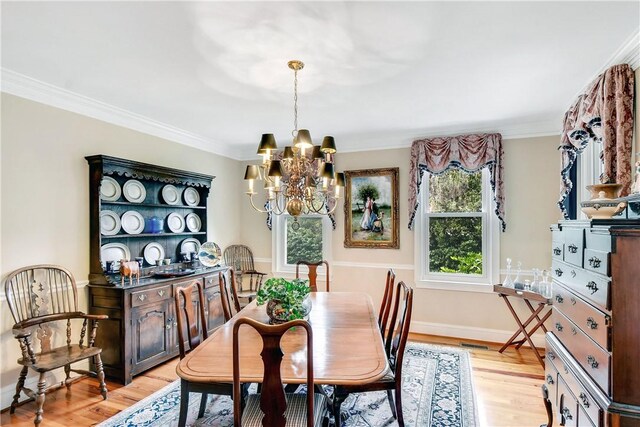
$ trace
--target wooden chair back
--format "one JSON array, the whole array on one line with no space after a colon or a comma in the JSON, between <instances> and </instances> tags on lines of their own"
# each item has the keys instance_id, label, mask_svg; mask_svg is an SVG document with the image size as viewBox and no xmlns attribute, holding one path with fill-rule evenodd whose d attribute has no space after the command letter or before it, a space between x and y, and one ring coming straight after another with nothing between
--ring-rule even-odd
<instances>
[{"instance_id":1,"label":"wooden chair back","mask_svg":"<svg viewBox=\"0 0 640 427\"><path fill-rule=\"evenodd\" d=\"M205 313L205 307L203 287L202 282L195 280L190 284L183 287L176 287L175 304L178 334L178 340L180 355L180 359L184 358L187 352L197 347L200 343L208 338L207 327ZM193 298L194 290L197 290L198 305L194 307ZM185 340L189 347L185 349ZM186 338L184 334L186 328Z\"/></svg>"},{"instance_id":2,"label":"wooden chair back","mask_svg":"<svg viewBox=\"0 0 640 427\"><path fill-rule=\"evenodd\" d=\"M233 268L239 272L246 272L255 271L252 251L245 245L231 245L225 249L223 253L223 258L226 265Z\"/></svg>"},{"instance_id":3,"label":"wooden chair back","mask_svg":"<svg viewBox=\"0 0 640 427\"><path fill-rule=\"evenodd\" d=\"M390 367L393 370L396 381L401 381L403 358L409 332L412 313L413 293L413 289L408 286L402 281L397 284L396 291L396 297L385 347L389 360ZM402 306L399 305L402 300Z\"/></svg>"},{"instance_id":4,"label":"wooden chair back","mask_svg":"<svg viewBox=\"0 0 640 427\"><path fill-rule=\"evenodd\" d=\"M390 312L393 299L395 280L395 273L393 269L389 269L386 276L385 288L379 312L378 319L378 324L384 341L386 341L387 331L387 324Z\"/></svg>"},{"instance_id":5,"label":"wooden chair back","mask_svg":"<svg viewBox=\"0 0 640 427\"><path fill-rule=\"evenodd\" d=\"M313 263L301 260L296 263L296 278L300 278L300 266L303 265L307 266L308 270L309 285L312 292L318 292L317 283L317 277L318 275L317 270L319 266L325 265L326 271L326 284L325 288L326 292L330 292L329 267L329 263L325 260L315 263Z\"/></svg>"},{"instance_id":6,"label":"wooden chair back","mask_svg":"<svg viewBox=\"0 0 640 427\"><path fill-rule=\"evenodd\" d=\"M229 321L233 316L241 310L237 293L234 268L230 267L228 270L228 274L229 280L227 280L227 275L223 274L223 272L219 272L219 277L221 300L225 322Z\"/></svg>"},{"instance_id":7,"label":"wooden chair back","mask_svg":"<svg viewBox=\"0 0 640 427\"><path fill-rule=\"evenodd\" d=\"M68 346L71 342L71 316L79 313L77 290L75 280L71 272L63 267L55 265L34 265L15 270L5 279L5 295L15 324L14 328L32 327L37 326L38 330L35 336L40 342L41 352L51 351L52 336L54 331L48 323L66 319L67 323L66 335Z\"/></svg>"},{"instance_id":8,"label":"wooden chair back","mask_svg":"<svg viewBox=\"0 0 640 427\"><path fill-rule=\"evenodd\" d=\"M306 330L307 340L307 427L314 427L314 388L313 365L313 336L310 324L304 320L295 320L279 325L268 325L250 318L242 317L236 320L233 329L233 384L234 426L241 427L241 407L240 356L239 330L242 325L248 325L252 327L261 335L263 342L263 348L261 354L264 366L264 374L260 398L260 408L264 415L261 425L272 427L285 427L286 421L284 415L287 405L284 387L281 376L281 365L283 354L280 344L282 336L292 327L299 327Z\"/></svg>"}]
</instances>

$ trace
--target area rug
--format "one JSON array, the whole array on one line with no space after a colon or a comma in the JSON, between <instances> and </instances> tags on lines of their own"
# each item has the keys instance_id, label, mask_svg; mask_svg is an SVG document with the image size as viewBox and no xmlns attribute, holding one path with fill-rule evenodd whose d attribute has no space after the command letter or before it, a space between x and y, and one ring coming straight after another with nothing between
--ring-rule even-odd
<instances>
[{"instance_id":1,"label":"area rug","mask_svg":"<svg viewBox=\"0 0 640 427\"><path fill-rule=\"evenodd\" d=\"M425 344L409 343L406 349L403 373L403 410L406 426L435 427L475 427L478 423L478 418L472 383L472 377L469 354L467 350L451 347L442 347ZM180 395L180 384L178 380L160 390L102 423L97 427L114 427L177 426L178 422ZM371 392L351 395L342 405L342 412L346 417L341 427L377 427L394 426L398 424L392 416L386 392ZM201 395L193 393L190 398L190 404L187 425L195 427L233 427L233 407L230 398L225 396L210 396L204 418L196 419Z\"/></svg>"}]
</instances>

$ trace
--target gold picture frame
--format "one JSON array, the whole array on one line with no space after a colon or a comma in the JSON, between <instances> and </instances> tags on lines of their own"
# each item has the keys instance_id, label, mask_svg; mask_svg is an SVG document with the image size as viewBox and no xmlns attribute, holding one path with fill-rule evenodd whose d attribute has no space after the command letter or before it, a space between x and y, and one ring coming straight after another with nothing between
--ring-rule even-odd
<instances>
[{"instance_id":1,"label":"gold picture frame","mask_svg":"<svg viewBox=\"0 0 640 427\"><path fill-rule=\"evenodd\" d=\"M399 168L391 168L369 169L349 171L345 171L345 234L344 247L349 248L376 248L399 249L399 193L398 182Z\"/></svg>"}]
</instances>

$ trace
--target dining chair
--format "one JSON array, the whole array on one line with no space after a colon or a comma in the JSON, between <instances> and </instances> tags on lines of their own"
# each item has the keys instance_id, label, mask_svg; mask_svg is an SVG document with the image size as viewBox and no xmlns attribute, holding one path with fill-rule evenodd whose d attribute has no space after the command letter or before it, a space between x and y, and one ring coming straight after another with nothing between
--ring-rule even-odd
<instances>
[{"instance_id":1,"label":"dining chair","mask_svg":"<svg viewBox=\"0 0 640 427\"><path fill-rule=\"evenodd\" d=\"M195 348L208 338L205 313L205 302L202 281L196 280L187 285L175 289L175 305L178 334L178 343L180 354L180 359L184 358L187 353ZM181 391L179 421L179 427L185 426L189 403L189 392L202 393L198 415L198 418L203 418L209 393L210 394L233 396L233 387L231 383L226 384L222 383L201 384L183 381L181 383ZM223 312L224 310L224 296L223 298ZM220 287L224 288L222 281ZM197 301L194 299L197 294ZM193 291L197 291L195 296Z\"/></svg>"},{"instance_id":2,"label":"dining chair","mask_svg":"<svg viewBox=\"0 0 640 427\"><path fill-rule=\"evenodd\" d=\"M398 425L404 427L404 421L402 407L402 366L405 348L409 332L412 311L413 289L400 280L396 287L396 297L391 318L390 327L385 344L385 350L388 356L389 370L385 376L374 382L362 385L336 386L334 394L333 405L334 414L336 418L336 425L339 425L341 411L340 407L346 396L351 393L356 393L378 391L386 391L393 416L397 419ZM402 307L399 306L402 300Z\"/></svg>"},{"instance_id":3,"label":"dining chair","mask_svg":"<svg viewBox=\"0 0 640 427\"><path fill-rule=\"evenodd\" d=\"M228 270L228 275L223 274L223 272L219 272L219 277L221 300L223 310L223 314L225 322L229 321L233 316L241 310L238 293L236 287L235 272L232 266ZM227 281L227 275L229 278Z\"/></svg>"},{"instance_id":4,"label":"dining chair","mask_svg":"<svg viewBox=\"0 0 640 427\"><path fill-rule=\"evenodd\" d=\"M315 393L313 370L313 339L312 328L307 321L298 319L279 325L268 325L250 318L242 317L236 320L233 329L234 427L280 427L291 426L300 427L306 424L307 427L319 426L328 423L327 410L327 399L323 394ZM281 375L281 365L283 354L280 343L283 335L293 327L306 330L307 339L306 343L307 349L306 362L307 382L307 393L285 393ZM240 353L241 345L239 337L239 330L243 324L253 328L262 336L263 346L261 353L264 369L261 394L249 394L243 411L240 404L241 385L240 380ZM243 352L248 350L242 347ZM300 333L296 331L291 333Z\"/></svg>"},{"instance_id":5,"label":"dining chair","mask_svg":"<svg viewBox=\"0 0 640 427\"><path fill-rule=\"evenodd\" d=\"M22 367L9 411L14 414L21 392L36 400L35 427L43 421L43 406L47 389L46 374L54 369L63 368L67 378L62 383L69 389L73 381L70 377L71 372L97 377L99 381L99 389L103 398L107 400L107 391L101 356L102 349L94 345L99 321L108 319L107 315L94 315L86 314L78 310L78 295L75 279L67 269L54 265L33 265L10 272L5 281L5 293L9 308L15 322L12 329L15 337L19 342L22 354L18 362ZM36 392L24 386L29 367L40 374ZM71 364L92 358L95 366L95 371L71 369ZM82 325L78 344L72 344L72 319L82 319ZM57 337L66 338L66 346L52 347ZM37 354L32 343L32 338L39 341L41 351ZM66 320L66 330L57 326ZM88 327L90 331L87 337Z\"/></svg>"},{"instance_id":6,"label":"dining chair","mask_svg":"<svg viewBox=\"0 0 640 427\"><path fill-rule=\"evenodd\" d=\"M325 260L315 263L309 262L302 260L296 262L296 278L300 278L300 266L303 265L307 266L308 270L309 285L312 292L317 292L317 274L318 276L317 270L319 266L325 265L326 271L326 286L325 288L326 292L330 292L329 269L329 263Z\"/></svg>"},{"instance_id":7,"label":"dining chair","mask_svg":"<svg viewBox=\"0 0 640 427\"><path fill-rule=\"evenodd\" d=\"M223 257L225 264L230 267L234 268L237 276L237 292L239 297L248 299L250 303L255 297L262 284L263 279L266 274L255 270L253 254L248 246L236 244L237 245L231 245L224 250ZM248 289L245 289L245 278L248 278Z\"/></svg>"},{"instance_id":8,"label":"dining chair","mask_svg":"<svg viewBox=\"0 0 640 427\"><path fill-rule=\"evenodd\" d=\"M395 281L395 273L393 269L389 269L386 276L385 288L378 316L378 325L384 342L386 342L387 332L387 325L388 319L391 309L393 298L394 287Z\"/></svg>"}]
</instances>

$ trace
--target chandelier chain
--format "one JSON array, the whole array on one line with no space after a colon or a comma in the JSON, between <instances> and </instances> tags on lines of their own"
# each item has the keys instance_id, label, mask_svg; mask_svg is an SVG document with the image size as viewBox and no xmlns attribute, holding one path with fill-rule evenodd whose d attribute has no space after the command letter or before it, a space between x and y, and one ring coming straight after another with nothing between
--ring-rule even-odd
<instances>
[{"instance_id":1,"label":"chandelier chain","mask_svg":"<svg viewBox=\"0 0 640 427\"><path fill-rule=\"evenodd\" d=\"M292 132L294 137L295 138L297 134L298 126L298 110L297 106L298 96L297 92L298 82L297 74L298 70L296 68L294 71L294 131Z\"/></svg>"}]
</instances>

